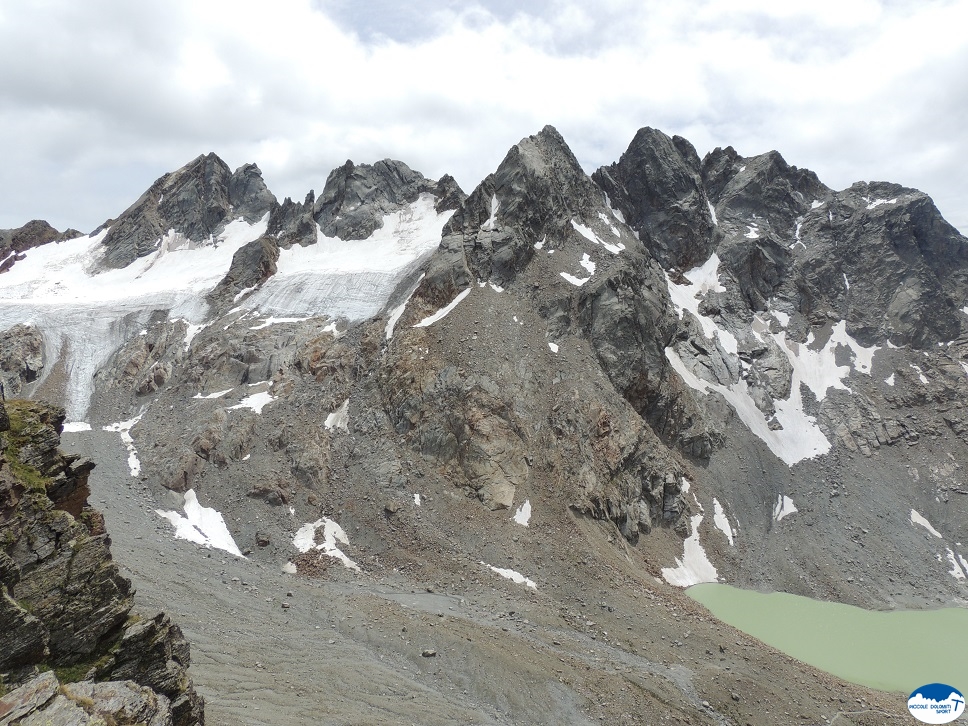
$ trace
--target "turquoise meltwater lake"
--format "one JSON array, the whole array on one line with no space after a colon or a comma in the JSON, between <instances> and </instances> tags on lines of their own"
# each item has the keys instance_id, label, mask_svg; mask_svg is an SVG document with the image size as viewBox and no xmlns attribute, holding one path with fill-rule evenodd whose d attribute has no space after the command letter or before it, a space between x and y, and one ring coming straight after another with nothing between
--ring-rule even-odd
<instances>
[{"instance_id":1,"label":"turquoise meltwater lake","mask_svg":"<svg viewBox=\"0 0 968 726\"><path fill-rule=\"evenodd\" d=\"M797 659L849 681L881 690L907 693L924 684L938 682L951 685L964 693L968 687L968 609L954 608L919 611L870 611L844 604L827 602L784 593L760 593L711 582L694 586L687 590L688 595L706 607L719 619Z\"/></svg>"}]
</instances>

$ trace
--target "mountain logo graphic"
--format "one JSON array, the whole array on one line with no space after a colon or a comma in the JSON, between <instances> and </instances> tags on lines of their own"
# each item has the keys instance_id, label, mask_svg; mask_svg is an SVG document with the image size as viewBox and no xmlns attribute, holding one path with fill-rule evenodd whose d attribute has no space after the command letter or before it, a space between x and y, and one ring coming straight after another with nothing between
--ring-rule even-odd
<instances>
[{"instance_id":1,"label":"mountain logo graphic","mask_svg":"<svg viewBox=\"0 0 968 726\"><path fill-rule=\"evenodd\" d=\"M938 683L932 683L920 687L910 694L908 701L908 708L912 715L923 723L934 724L946 724L958 718L965 711L965 700L961 692L949 685Z\"/></svg>"}]
</instances>

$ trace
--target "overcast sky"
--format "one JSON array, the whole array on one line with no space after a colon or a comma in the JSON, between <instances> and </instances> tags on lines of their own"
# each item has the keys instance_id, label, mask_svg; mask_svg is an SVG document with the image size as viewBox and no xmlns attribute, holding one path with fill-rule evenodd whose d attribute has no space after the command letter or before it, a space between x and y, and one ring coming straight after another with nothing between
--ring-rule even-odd
<instances>
[{"instance_id":1,"label":"overcast sky","mask_svg":"<svg viewBox=\"0 0 968 726\"><path fill-rule=\"evenodd\" d=\"M563 0L461 2L413 0L407 3L357 0L170 0L151 2L124 0L0 0L0 228L16 227L35 217L87 232L132 203L156 178L211 150L233 167L255 161L275 195L301 199L310 188L320 191L329 171L349 158L362 163L392 156L433 178L451 172L467 192L498 165L512 144L550 123L558 128L588 172L618 159L639 127L650 126L687 137L701 154L729 144L745 157L777 148L789 163L814 170L827 185L840 189L858 180L890 180L928 192L951 223L968 233L968 0L812 0L808 3L771 0L598 0L594 3Z\"/></svg>"}]
</instances>

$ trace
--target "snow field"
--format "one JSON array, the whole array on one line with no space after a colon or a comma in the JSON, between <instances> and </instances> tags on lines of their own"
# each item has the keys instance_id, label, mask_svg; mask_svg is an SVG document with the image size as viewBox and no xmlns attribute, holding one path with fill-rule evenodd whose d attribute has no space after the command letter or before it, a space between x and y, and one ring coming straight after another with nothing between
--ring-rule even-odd
<instances>
[{"instance_id":1,"label":"snow field","mask_svg":"<svg viewBox=\"0 0 968 726\"><path fill-rule=\"evenodd\" d=\"M528 527L531 515L531 505L529 500L526 500L515 512L511 519L517 524Z\"/></svg>"},{"instance_id":2,"label":"snow field","mask_svg":"<svg viewBox=\"0 0 968 726\"><path fill-rule=\"evenodd\" d=\"M705 582L717 582L719 577L715 567L708 558L699 540L699 527L703 520L703 514L690 516L691 534L684 542L684 551L682 559L676 558L676 568L662 568L661 573L664 579L670 584L683 588Z\"/></svg>"},{"instance_id":3,"label":"snow field","mask_svg":"<svg viewBox=\"0 0 968 726\"><path fill-rule=\"evenodd\" d=\"M535 582L515 570L495 567L480 560L480 564L488 568L497 574L518 584L523 584L532 589L537 590L537 586Z\"/></svg>"},{"instance_id":4,"label":"snow field","mask_svg":"<svg viewBox=\"0 0 968 726\"><path fill-rule=\"evenodd\" d=\"M326 430L331 430L336 429L344 432L348 432L348 411L349 399L348 397L337 410L328 415L324 422L324 426Z\"/></svg>"},{"instance_id":5,"label":"snow field","mask_svg":"<svg viewBox=\"0 0 968 726\"><path fill-rule=\"evenodd\" d=\"M833 326L830 337L822 349L813 351L814 333L810 333L805 344L787 340L785 329L779 333L769 333L765 321L755 316L752 334L762 341L768 334L784 353L792 366L791 393L787 400L774 401L775 417L782 429L771 429L768 420L756 406L745 380L741 379L727 386L703 380L689 370L674 349L667 349L666 355L673 367L691 388L705 394L713 389L727 400L750 430L767 444L773 453L790 466L802 460L826 453L831 446L812 416L805 414L800 386L806 384L818 401L822 401L831 387L851 391L842 381L850 374L851 366L836 365L837 347L844 346L850 351L854 369L869 376L878 346L864 347L846 332L846 321L840 321ZM680 317L687 310L699 321L707 338L718 339L723 350L730 355L737 355L738 348L735 336L722 328L710 317L700 315L699 306L705 293L724 291L718 276L719 257L713 253L706 263L685 273L689 285L675 285L667 274L667 284L672 301ZM771 309L771 313L784 329L790 322L789 314Z\"/></svg>"},{"instance_id":6,"label":"snow field","mask_svg":"<svg viewBox=\"0 0 968 726\"><path fill-rule=\"evenodd\" d=\"M193 542L202 546L223 550L238 557L244 558L226 525L223 516L217 510L200 505L194 490L190 489L184 494L183 515L177 512L156 510L158 515L168 520L175 528L175 537Z\"/></svg>"},{"instance_id":7,"label":"snow field","mask_svg":"<svg viewBox=\"0 0 968 726\"><path fill-rule=\"evenodd\" d=\"M131 476L136 477L140 475L141 465L133 439L130 434L131 428L140 421L143 414L140 414L136 417L127 421L110 424L101 428L105 431L120 433L120 437L128 452L128 464Z\"/></svg>"},{"instance_id":8,"label":"snow field","mask_svg":"<svg viewBox=\"0 0 968 726\"><path fill-rule=\"evenodd\" d=\"M443 308L431 315L423 319L412 327L417 328L430 326L447 316L452 311L456 308L459 303L468 296L472 288L467 288L457 295L453 301Z\"/></svg>"},{"instance_id":9,"label":"snow field","mask_svg":"<svg viewBox=\"0 0 968 726\"><path fill-rule=\"evenodd\" d=\"M343 529L333 520L327 517L323 517L315 522L305 524L298 529L293 539L293 545L301 554L315 548L330 557L340 560L347 569L360 571L359 566L340 550L337 543L349 546L349 541ZM323 543L316 544L316 531L323 527Z\"/></svg>"}]
</instances>

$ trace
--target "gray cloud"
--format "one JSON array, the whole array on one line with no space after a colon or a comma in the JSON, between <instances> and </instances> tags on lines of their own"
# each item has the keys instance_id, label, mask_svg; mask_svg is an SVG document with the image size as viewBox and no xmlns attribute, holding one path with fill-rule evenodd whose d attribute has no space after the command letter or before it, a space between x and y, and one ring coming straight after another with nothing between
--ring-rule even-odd
<instances>
[{"instance_id":1,"label":"gray cloud","mask_svg":"<svg viewBox=\"0 0 968 726\"><path fill-rule=\"evenodd\" d=\"M617 159L639 127L648 125L689 138L701 153L730 144L746 156L777 148L790 163L814 169L827 184L840 188L858 179L890 179L931 193L951 222L968 231L965 114L968 104L962 69L968 67L968 41L959 31L968 0L934 0L909 6L896 2L817 0L809 5L754 0L675 2L604 0L591 6L568 0L524 4L501 0L476 3L422 0L410 3L284 0L270 7L252 0L150 3L98 0L78 4L61 0L45 3L0 3L0 125L0 227L18 226L33 217L88 230L122 211L157 177L210 150L234 166L255 160L276 195L300 198L312 187L319 191L330 169L348 159L371 161L391 155L433 177L451 172L468 191L499 163L511 145L550 122L558 127L588 171Z\"/></svg>"}]
</instances>

